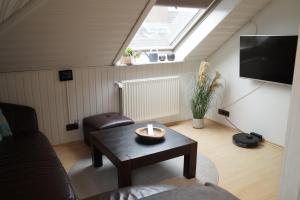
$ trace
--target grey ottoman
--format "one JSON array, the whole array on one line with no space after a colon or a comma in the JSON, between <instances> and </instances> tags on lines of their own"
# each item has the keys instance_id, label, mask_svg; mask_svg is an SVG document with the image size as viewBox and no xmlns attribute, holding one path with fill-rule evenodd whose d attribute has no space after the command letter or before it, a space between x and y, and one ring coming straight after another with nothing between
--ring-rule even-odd
<instances>
[{"instance_id":1,"label":"grey ottoman","mask_svg":"<svg viewBox=\"0 0 300 200\"><path fill-rule=\"evenodd\" d=\"M91 145L90 144L89 136L90 132L97 130L106 129L115 127L128 125L130 124L134 124L134 121L131 119L127 117L120 114L120 113L110 112L112 113L107 113L99 114L85 118L83 120L83 126L84 136L84 140L87 145Z\"/></svg>"}]
</instances>

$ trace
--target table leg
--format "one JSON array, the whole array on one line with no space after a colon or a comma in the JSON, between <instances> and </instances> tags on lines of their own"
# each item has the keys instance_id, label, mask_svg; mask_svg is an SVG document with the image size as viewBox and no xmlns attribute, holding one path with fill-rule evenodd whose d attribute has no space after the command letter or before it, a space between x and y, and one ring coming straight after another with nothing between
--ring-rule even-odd
<instances>
[{"instance_id":1,"label":"table leg","mask_svg":"<svg viewBox=\"0 0 300 200\"><path fill-rule=\"evenodd\" d=\"M184 169L183 174L186 178L190 179L195 177L196 173L196 169L197 155L197 143L195 143L190 145L190 149L189 153L184 156Z\"/></svg>"},{"instance_id":2,"label":"table leg","mask_svg":"<svg viewBox=\"0 0 300 200\"><path fill-rule=\"evenodd\" d=\"M103 165L102 154L93 144L92 146L92 156L93 166L96 167L101 167Z\"/></svg>"},{"instance_id":3,"label":"table leg","mask_svg":"<svg viewBox=\"0 0 300 200\"><path fill-rule=\"evenodd\" d=\"M131 176L131 165L130 161L124 161L126 162L122 162L117 168L118 168L118 184L119 188L130 186L132 185Z\"/></svg>"}]
</instances>

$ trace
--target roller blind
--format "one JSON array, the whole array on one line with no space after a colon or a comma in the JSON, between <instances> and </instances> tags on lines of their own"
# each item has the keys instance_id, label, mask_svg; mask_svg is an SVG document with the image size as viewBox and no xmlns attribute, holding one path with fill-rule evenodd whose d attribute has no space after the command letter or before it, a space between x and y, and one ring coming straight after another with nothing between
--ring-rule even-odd
<instances>
[{"instance_id":1,"label":"roller blind","mask_svg":"<svg viewBox=\"0 0 300 200\"><path fill-rule=\"evenodd\" d=\"M215 0L157 0L156 5L167 6L187 7L198 8L206 8Z\"/></svg>"}]
</instances>

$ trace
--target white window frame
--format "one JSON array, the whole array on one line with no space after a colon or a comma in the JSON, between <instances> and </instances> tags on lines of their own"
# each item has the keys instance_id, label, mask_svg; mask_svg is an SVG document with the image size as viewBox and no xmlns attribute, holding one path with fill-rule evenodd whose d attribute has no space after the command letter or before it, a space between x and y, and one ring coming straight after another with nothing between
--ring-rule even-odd
<instances>
[{"instance_id":1,"label":"white window frame","mask_svg":"<svg viewBox=\"0 0 300 200\"><path fill-rule=\"evenodd\" d=\"M170 44L170 46L166 47L168 46L163 47L163 46L157 48L158 50L163 51L175 51L176 48L184 39L195 27L195 26L203 21L202 19L206 17L221 0L213 0L209 6L208 6L204 12L198 11L198 13L191 19L189 23L186 24L182 31L180 31L180 32ZM152 48L145 48L141 47L143 48L134 48L134 50L143 51L148 51ZM131 39L130 43L132 41ZM152 47L155 48L157 47Z\"/></svg>"},{"instance_id":2,"label":"white window frame","mask_svg":"<svg viewBox=\"0 0 300 200\"><path fill-rule=\"evenodd\" d=\"M204 12L203 14L198 14L193 18L197 18L186 25L186 28L182 31L180 33L175 39L172 43L172 47L168 48L159 48L158 50L167 52L168 51L175 52L176 54L178 47L182 46L182 45L185 41L194 31L194 29L198 27L206 18L218 5L222 0L214 0L207 8ZM151 10L154 5L155 7L156 0L149 0L147 4L135 24L130 33L119 50L113 61L113 65L117 65L124 51L129 45L137 32ZM149 51L151 49L147 48L142 48L138 49L133 49L143 52Z\"/></svg>"},{"instance_id":3,"label":"white window frame","mask_svg":"<svg viewBox=\"0 0 300 200\"><path fill-rule=\"evenodd\" d=\"M153 47L154 48L156 48L159 50L168 51L173 51L176 46L182 39L195 25L201 17L201 16L205 15L206 11L204 11L204 13L200 11L199 10L196 14L184 27L170 44L171 45L167 46ZM143 51L148 51L152 48L144 48L143 47L141 48L134 48L134 50ZM156 6L155 4L154 6ZM159 4L158 6L160 6Z\"/></svg>"}]
</instances>

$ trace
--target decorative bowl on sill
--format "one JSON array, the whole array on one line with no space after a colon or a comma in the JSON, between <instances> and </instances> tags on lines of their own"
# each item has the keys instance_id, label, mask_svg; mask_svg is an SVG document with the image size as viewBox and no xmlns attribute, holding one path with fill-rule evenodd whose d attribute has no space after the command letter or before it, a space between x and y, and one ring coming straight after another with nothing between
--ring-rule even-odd
<instances>
[{"instance_id":1,"label":"decorative bowl on sill","mask_svg":"<svg viewBox=\"0 0 300 200\"><path fill-rule=\"evenodd\" d=\"M159 60L161 61L165 61L166 59L166 55L159 55Z\"/></svg>"},{"instance_id":2,"label":"decorative bowl on sill","mask_svg":"<svg viewBox=\"0 0 300 200\"><path fill-rule=\"evenodd\" d=\"M175 54L173 53L169 53L171 54L167 54L167 57L168 61L174 61L175 59Z\"/></svg>"}]
</instances>

